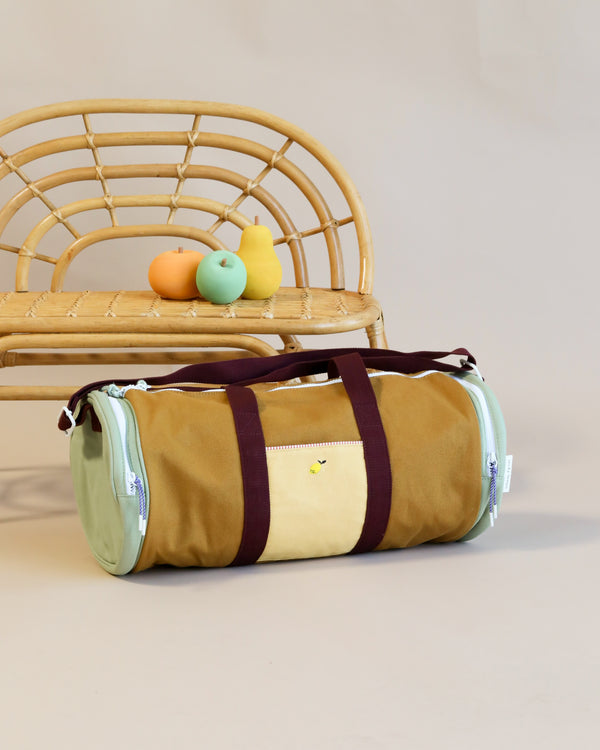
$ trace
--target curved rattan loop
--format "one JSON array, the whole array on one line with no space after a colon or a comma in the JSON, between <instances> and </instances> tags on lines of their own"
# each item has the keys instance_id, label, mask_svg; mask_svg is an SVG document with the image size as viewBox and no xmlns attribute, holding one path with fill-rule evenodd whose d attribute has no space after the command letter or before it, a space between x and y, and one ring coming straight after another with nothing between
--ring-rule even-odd
<instances>
[{"instance_id":1,"label":"curved rattan loop","mask_svg":"<svg viewBox=\"0 0 600 750\"><path fill-rule=\"evenodd\" d=\"M295 184L308 201L318 217L319 225L328 227L324 234L329 256L332 288L341 289L345 287L343 261L340 242L336 227L331 224L333 216L321 193L307 175L292 162L283 156L286 145L277 152L257 142L231 135L215 133L198 133L194 139L195 145L216 148L233 151L254 157L267 163L269 169L276 168ZM162 132L132 133L104 133L94 134L93 144L95 149L102 147L144 145L189 145L189 131L179 132ZM66 151L90 148L89 132L82 136L71 136L46 142L24 150L13 156L12 161L18 167L43 156ZM98 176L109 180L108 167L103 167ZM0 180L4 175L2 166L0 166ZM247 180L245 188L256 181ZM297 276L296 283L301 286L302 282Z\"/></svg>"},{"instance_id":2,"label":"curved rattan loop","mask_svg":"<svg viewBox=\"0 0 600 750\"><path fill-rule=\"evenodd\" d=\"M94 244L108 240L133 237L162 236L178 237L185 238L199 242L214 250L222 250L227 249L225 245L213 235L204 230L181 225L150 224L146 225L134 225L112 226L90 232L72 243L59 257L53 274L50 288L52 292L62 291L65 277L68 268L75 257L86 248ZM23 256L24 262L31 259Z\"/></svg>"},{"instance_id":3,"label":"curved rattan loop","mask_svg":"<svg viewBox=\"0 0 600 750\"><path fill-rule=\"evenodd\" d=\"M173 202L172 195L162 194L164 195L146 195L112 196L111 201L113 208L137 207L171 207ZM23 256L35 253L37 246L45 234L53 228L60 220L53 214L49 214L36 225L27 237L23 245ZM199 210L216 215L221 215L227 208L226 204L206 198L190 196L182 196L177 199L177 207ZM60 210L62 216L69 217L80 213L106 208L105 198L91 198L64 205ZM228 220L242 230L251 223L247 217L235 210L228 213Z\"/></svg>"},{"instance_id":4,"label":"curved rattan loop","mask_svg":"<svg viewBox=\"0 0 600 750\"><path fill-rule=\"evenodd\" d=\"M302 193L317 215L320 225L325 225L333 220L332 214L321 193L305 173L289 160L283 158L289 140L277 152L257 142L231 135L215 133L198 133L194 139L195 145L233 151L251 156L267 163L259 178L268 170L275 168L282 172ZM149 145L187 145L190 132L163 132L95 134L93 143L96 149L102 147ZM41 157L66 151L90 148L88 136L69 136L42 143L17 153L12 160L19 167ZM334 229L324 233L330 261L332 289L340 289L345 287L343 263L340 240ZM302 286L308 283L305 260L300 242L296 246L290 245L290 251L299 253L300 270L296 266L296 285ZM244 184L239 186L246 194L252 193L256 198L259 179L251 180L244 178ZM111 170L116 167L105 166L99 171L96 163L96 174L101 181L111 179ZM180 185L182 178L180 167L185 166L185 158L183 165L174 165ZM185 168L185 175L190 177L195 165L188 164ZM284 234L298 234L296 229L290 230L282 227ZM5 175L0 166L0 180ZM33 185L39 185L42 180L37 180ZM2 227L0 213L0 232Z\"/></svg>"},{"instance_id":5,"label":"curved rattan loop","mask_svg":"<svg viewBox=\"0 0 600 750\"><path fill-rule=\"evenodd\" d=\"M99 99L68 102L36 108L7 118L0 122L0 137L26 125L53 118L109 113L146 113L191 115L195 118L205 115L221 118L231 118L257 124L275 131L299 144L322 164L329 172L342 192L350 208L357 234L359 253L359 292L372 293L373 255L372 242L365 210L357 191L346 171L335 157L321 144L305 131L289 122L268 113L249 107L211 102L167 100ZM330 227L324 234L330 244L335 232L335 227ZM285 157L277 161L276 168L285 173ZM331 216L318 217L321 225L331 220ZM96 147L100 148L100 136L95 134L94 141ZM88 140L83 136L84 148L90 148ZM329 245L330 260L335 253ZM186 133L186 148L190 142Z\"/></svg>"},{"instance_id":6,"label":"curved rattan loop","mask_svg":"<svg viewBox=\"0 0 600 750\"><path fill-rule=\"evenodd\" d=\"M296 286L304 287L309 285L308 271L302 241L297 229L286 211L272 194L259 185L252 190L252 196L267 209L277 222L285 237L292 256ZM179 165L148 164L148 165L105 166L102 171L105 179L113 179L137 177L176 177L180 171ZM215 179L243 190L247 184L247 178L233 171L221 168L201 165L188 165L185 170L185 178ZM41 192L72 182L98 179L96 167L80 167L52 174L38 180L34 183ZM0 234L20 208L33 198L31 191L26 187L10 199L0 212ZM30 234L24 244L27 248L22 254L30 257L41 237L34 242ZM114 214L115 203L112 195L108 207L106 192L102 205L93 207L110 208L113 225L117 224ZM221 212L212 211L221 217L226 211L228 219L236 211L220 203ZM200 208L200 206L184 206L180 196L177 196L178 207ZM23 279L18 269L19 280ZM131 205L143 205L140 203L132 203ZM45 219L52 219L52 214ZM275 240L279 245L282 240Z\"/></svg>"}]
</instances>

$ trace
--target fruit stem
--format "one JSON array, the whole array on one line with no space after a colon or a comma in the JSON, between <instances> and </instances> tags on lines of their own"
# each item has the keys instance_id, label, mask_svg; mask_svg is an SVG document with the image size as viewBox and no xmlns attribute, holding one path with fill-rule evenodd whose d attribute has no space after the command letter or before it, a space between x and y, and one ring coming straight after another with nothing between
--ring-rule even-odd
<instances>
[{"instance_id":1,"label":"fruit stem","mask_svg":"<svg viewBox=\"0 0 600 750\"><path fill-rule=\"evenodd\" d=\"M259 225L259 217L257 214L255 217L255 225Z\"/></svg>"},{"instance_id":2,"label":"fruit stem","mask_svg":"<svg viewBox=\"0 0 600 750\"><path fill-rule=\"evenodd\" d=\"M183 247L179 246L181 247L178 247L178 251L176 252L180 253L183 253Z\"/></svg>"},{"instance_id":3,"label":"fruit stem","mask_svg":"<svg viewBox=\"0 0 600 750\"><path fill-rule=\"evenodd\" d=\"M227 259L225 258L224 258L220 261L220 265L223 267L226 267L227 263Z\"/></svg>"}]
</instances>

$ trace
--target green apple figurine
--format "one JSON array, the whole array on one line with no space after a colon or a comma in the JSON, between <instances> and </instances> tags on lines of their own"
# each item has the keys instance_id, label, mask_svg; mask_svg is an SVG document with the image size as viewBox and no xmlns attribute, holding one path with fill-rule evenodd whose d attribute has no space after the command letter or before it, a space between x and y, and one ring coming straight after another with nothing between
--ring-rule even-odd
<instances>
[{"instance_id":1,"label":"green apple figurine","mask_svg":"<svg viewBox=\"0 0 600 750\"><path fill-rule=\"evenodd\" d=\"M244 290L247 280L246 268L242 260L233 252L226 250L218 250L207 254L199 263L196 274L196 281L199 292L204 298L217 304L228 304L239 298Z\"/></svg>"}]
</instances>

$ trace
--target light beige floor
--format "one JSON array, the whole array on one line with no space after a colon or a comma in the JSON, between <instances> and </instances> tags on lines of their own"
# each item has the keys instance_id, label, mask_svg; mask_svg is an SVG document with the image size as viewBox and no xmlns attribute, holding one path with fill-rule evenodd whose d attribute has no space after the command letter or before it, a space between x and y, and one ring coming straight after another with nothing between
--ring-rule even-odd
<instances>
[{"instance_id":1,"label":"light beige floor","mask_svg":"<svg viewBox=\"0 0 600 750\"><path fill-rule=\"evenodd\" d=\"M596 735L599 676L597 575L599 555L600 513L587 494L587 480L595 469L576 439L571 451L552 453L552 439L531 440L529 421L512 415L512 445L519 450L513 487L496 528L473 542L354 557L272 564L234 570L154 570L118 580L102 571L89 553L76 513L67 462L67 440L53 428L58 404L0 404L5 457L0 475L0 589L2 596L0 707L2 746L14 750L33 748L239 748L357 750L388 748L594 748ZM40 459L27 469L11 448L9 422L15 432L29 430L30 453Z\"/></svg>"}]
</instances>

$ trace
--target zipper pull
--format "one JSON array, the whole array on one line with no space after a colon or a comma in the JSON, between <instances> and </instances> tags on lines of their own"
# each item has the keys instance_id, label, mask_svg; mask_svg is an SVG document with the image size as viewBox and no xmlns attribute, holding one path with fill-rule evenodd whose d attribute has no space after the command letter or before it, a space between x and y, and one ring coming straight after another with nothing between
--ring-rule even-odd
<instances>
[{"instance_id":1,"label":"zipper pull","mask_svg":"<svg viewBox=\"0 0 600 750\"><path fill-rule=\"evenodd\" d=\"M490 521L490 525L494 527L494 520L498 517L496 485L498 470L498 463L495 453L491 453L488 458L489 477L491 477L490 486L489 505Z\"/></svg>"},{"instance_id":2,"label":"zipper pull","mask_svg":"<svg viewBox=\"0 0 600 750\"><path fill-rule=\"evenodd\" d=\"M126 480L127 484L128 494L132 496L136 494L136 480L137 478L134 472L130 470L127 470L126 475Z\"/></svg>"},{"instance_id":3,"label":"zipper pull","mask_svg":"<svg viewBox=\"0 0 600 750\"><path fill-rule=\"evenodd\" d=\"M104 390L108 396L115 398L122 398L124 393L123 388L119 388L116 384L113 383L104 387Z\"/></svg>"},{"instance_id":4,"label":"zipper pull","mask_svg":"<svg viewBox=\"0 0 600 750\"><path fill-rule=\"evenodd\" d=\"M117 398L123 398L126 392L130 389L148 391L150 387L145 380L140 380L135 383L119 387L114 383L104 387L104 390L109 396Z\"/></svg>"},{"instance_id":5,"label":"zipper pull","mask_svg":"<svg viewBox=\"0 0 600 750\"><path fill-rule=\"evenodd\" d=\"M143 485L142 481L132 470L128 470L126 474L126 479L128 491L128 495L138 497L138 529L144 536L146 532L148 521L147 504Z\"/></svg>"},{"instance_id":6,"label":"zipper pull","mask_svg":"<svg viewBox=\"0 0 600 750\"><path fill-rule=\"evenodd\" d=\"M134 486L137 490L139 501L139 520L138 527L143 536L146 534L148 519L147 506L144 488L142 481L138 476L134 474Z\"/></svg>"}]
</instances>

